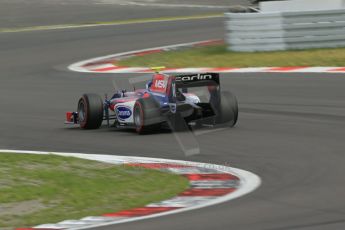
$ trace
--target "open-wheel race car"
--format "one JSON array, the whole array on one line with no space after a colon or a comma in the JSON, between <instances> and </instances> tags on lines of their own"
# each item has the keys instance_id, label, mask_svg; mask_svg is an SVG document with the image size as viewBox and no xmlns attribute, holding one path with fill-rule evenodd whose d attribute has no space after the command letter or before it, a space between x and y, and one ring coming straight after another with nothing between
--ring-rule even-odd
<instances>
[{"instance_id":1,"label":"open-wheel race car","mask_svg":"<svg viewBox=\"0 0 345 230\"><path fill-rule=\"evenodd\" d=\"M238 106L236 98L233 94L227 91L221 91L219 73L206 73L175 75L169 75L156 72L153 76L144 89L137 89L131 92L124 90L116 91L112 97L103 99L99 96L95 94L85 94L79 99L77 112L67 112L66 116L67 120L65 123L70 124L79 124L82 129L96 129L100 127L104 120L109 127L124 128L131 128L135 129L137 133L141 134L156 130L168 125L173 131L184 130L194 127L212 127L218 125L226 125L232 127L236 124L238 117Z\"/></svg>"}]
</instances>

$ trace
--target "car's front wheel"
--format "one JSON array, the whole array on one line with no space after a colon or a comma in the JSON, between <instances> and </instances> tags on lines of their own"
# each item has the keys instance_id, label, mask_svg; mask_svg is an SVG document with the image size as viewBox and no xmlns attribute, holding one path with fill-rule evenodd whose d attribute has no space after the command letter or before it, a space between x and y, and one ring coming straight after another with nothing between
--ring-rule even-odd
<instances>
[{"instance_id":1,"label":"car's front wheel","mask_svg":"<svg viewBox=\"0 0 345 230\"><path fill-rule=\"evenodd\" d=\"M78 103L78 120L81 128L84 129L96 129L100 127L102 123L103 119L103 102L100 96L99 96L95 94L84 94L80 99Z\"/></svg>"}]
</instances>

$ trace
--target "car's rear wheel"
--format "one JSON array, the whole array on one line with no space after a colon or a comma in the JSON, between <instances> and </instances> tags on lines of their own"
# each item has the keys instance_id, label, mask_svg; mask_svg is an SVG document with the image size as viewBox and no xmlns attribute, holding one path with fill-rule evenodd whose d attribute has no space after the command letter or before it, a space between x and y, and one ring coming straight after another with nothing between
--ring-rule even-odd
<instances>
[{"instance_id":1,"label":"car's rear wheel","mask_svg":"<svg viewBox=\"0 0 345 230\"><path fill-rule=\"evenodd\" d=\"M238 117L238 103L236 97L231 93L227 91L223 91L220 93L220 97L216 105L214 106L216 111L216 123L219 124L226 124L232 127L237 123Z\"/></svg>"},{"instance_id":2,"label":"car's rear wheel","mask_svg":"<svg viewBox=\"0 0 345 230\"><path fill-rule=\"evenodd\" d=\"M136 132L140 134L146 134L157 130L161 127L162 119L160 115L159 109L157 104L153 98L142 98L137 100L134 106L133 113L134 124L136 129Z\"/></svg>"},{"instance_id":3,"label":"car's rear wheel","mask_svg":"<svg viewBox=\"0 0 345 230\"><path fill-rule=\"evenodd\" d=\"M78 103L78 116L80 127L83 129L96 129L100 127L102 123L103 119L103 102L101 97L95 94L84 94L80 99Z\"/></svg>"}]
</instances>

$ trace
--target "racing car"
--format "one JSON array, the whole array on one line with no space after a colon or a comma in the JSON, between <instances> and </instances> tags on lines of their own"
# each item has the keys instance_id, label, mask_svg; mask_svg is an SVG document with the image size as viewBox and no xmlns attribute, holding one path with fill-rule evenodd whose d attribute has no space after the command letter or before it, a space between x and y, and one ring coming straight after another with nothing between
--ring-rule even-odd
<instances>
[{"instance_id":1,"label":"racing car","mask_svg":"<svg viewBox=\"0 0 345 230\"><path fill-rule=\"evenodd\" d=\"M76 112L66 112L66 124L79 124L80 128L85 129L96 129L100 127L104 121L107 123L108 127L125 128L130 128L135 129L137 133L143 134L158 130L167 125L174 131L184 130L194 127L211 127L219 125L227 125L232 127L236 124L238 117L238 104L235 96L231 93L227 91L221 91L219 73L203 73L172 75L164 74L157 72L153 74L151 81L147 81L145 89L136 89L132 91L120 90L115 91L112 97L103 99L99 95L93 94L84 94L79 100Z\"/></svg>"}]
</instances>

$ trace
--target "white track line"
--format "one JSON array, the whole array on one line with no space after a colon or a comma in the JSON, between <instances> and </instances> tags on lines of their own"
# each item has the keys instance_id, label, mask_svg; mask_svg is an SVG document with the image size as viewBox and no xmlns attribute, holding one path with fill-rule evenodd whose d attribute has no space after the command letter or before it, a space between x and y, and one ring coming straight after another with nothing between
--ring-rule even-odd
<instances>
[{"instance_id":1,"label":"white track line","mask_svg":"<svg viewBox=\"0 0 345 230\"><path fill-rule=\"evenodd\" d=\"M97 4L112 5L134 6L152 7L171 8L197 8L216 9L227 9L231 7L230 5L212 5L192 4L180 4L160 3L155 3L147 1L148 2L136 1L131 1L105 0L97 0L99 1L95 3Z\"/></svg>"},{"instance_id":2,"label":"white track line","mask_svg":"<svg viewBox=\"0 0 345 230\"><path fill-rule=\"evenodd\" d=\"M94 58L74 63L69 66L68 67L69 70L77 72L93 73L97 73L82 66L88 65L86 64L94 63L106 60L111 60L120 57L125 57L130 56L136 53L145 52L153 50L161 50L159 49L165 50L176 49L180 47L185 47L192 46L211 41L217 41L215 40L209 40L205 41L199 41L187 43L183 43L165 46L143 49L132 51L118 53ZM104 67L109 67L109 64L104 64ZM147 69L147 67L137 67L139 68L143 68ZM105 72L101 72L99 73L103 73Z\"/></svg>"}]
</instances>

